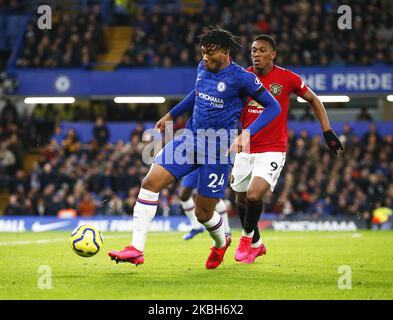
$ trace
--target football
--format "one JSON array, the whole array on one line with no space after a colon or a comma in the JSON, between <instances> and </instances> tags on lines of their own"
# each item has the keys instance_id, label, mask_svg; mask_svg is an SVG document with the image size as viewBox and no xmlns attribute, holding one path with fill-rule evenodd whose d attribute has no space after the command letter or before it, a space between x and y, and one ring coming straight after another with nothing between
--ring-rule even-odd
<instances>
[{"instance_id":1,"label":"football","mask_svg":"<svg viewBox=\"0 0 393 320\"><path fill-rule=\"evenodd\" d=\"M103 245L103 238L100 231L95 227L91 225L81 225L74 229L70 237L70 244L73 251L78 255L84 257L89 257L93 256L99 252Z\"/></svg>"}]
</instances>

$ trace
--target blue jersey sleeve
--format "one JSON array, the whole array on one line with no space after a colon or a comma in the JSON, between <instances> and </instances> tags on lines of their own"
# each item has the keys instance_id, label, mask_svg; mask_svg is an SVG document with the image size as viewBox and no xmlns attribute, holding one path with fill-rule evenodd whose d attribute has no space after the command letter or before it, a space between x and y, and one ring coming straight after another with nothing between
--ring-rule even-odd
<instances>
[{"instance_id":1,"label":"blue jersey sleeve","mask_svg":"<svg viewBox=\"0 0 393 320\"><path fill-rule=\"evenodd\" d=\"M190 111L194 108L195 100L195 89L194 89L180 102L174 107L169 111L170 113L174 118L183 114L188 111Z\"/></svg>"},{"instance_id":2,"label":"blue jersey sleeve","mask_svg":"<svg viewBox=\"0 0 393 320\"><path fill-rule=\"evenodd\" d=\"M265 89L263 85L260 81L256 75L243 69L240 73L240 77L239 82L241 87L240 90L243 93L248 96L253 97L259 96Z\"/></svg>"},{"instance_id":3,"label":"blue jersey sleeve","mask_svg":"<svg viewBox=\"0 0 393 320\"><path fill-rule=\"evenodd\" d=\"M241 90L246 94L251 97L260 104L264 106L265 110L258 117L247 129L249 129L251 136L257 133L261 129L266 126L281 112L281 108L279 104L275 98L266 90L256 75L248 71L244 70L241 75L241 80L240 82L242 86Z\"/></svg>"},{"instance_id":4,"label":"blue jersey sleeve","mask_svg":"<svg viewBox=\"0 0 393 320\"><path fill-rule=\"evenodd\" d=\"M266 90L265 90L257 96L253 97L255 101L264 106L265 110L260 114L256 120L247 127L250 131L250 135L252 136L275 119L277 115L281 113L281 108L279 104L275 98Z\"/></svg>"}]
</instances>

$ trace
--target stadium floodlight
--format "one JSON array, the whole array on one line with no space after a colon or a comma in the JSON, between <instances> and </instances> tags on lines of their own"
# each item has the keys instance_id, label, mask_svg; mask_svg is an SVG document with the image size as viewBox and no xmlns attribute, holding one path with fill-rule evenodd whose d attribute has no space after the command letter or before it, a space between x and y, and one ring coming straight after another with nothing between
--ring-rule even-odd
<instances>
[{"instance_id":1,"label":"stadium floodlight","mask_svg":"<svg viewBox=\"0 0 393 320\"><path fill-rule=\"evenodd\" d=\"M27 97L24 99L24 103L29 104L71 104L75 102L75 98L73 97Z\"/></svg>"},{"instance_id":2,"label":"stadium floodlight","mask_svg":"<svg viewBox=\"0 0 393 320\"><path fill-rule=\"evenodd\" d=\"M341 102L349 102L350 100L349 96L342 95L338 95L336 96L318 96L318 97L321 101L322 102L328 103ZM300 97L297 97L297 101L301 103L303 103L308 102Z\"/></svg>"},{"instance_id":3,"label":"stadium floodlight","mask_svg":"<svg viewBox=\"0 0 393 320\"><path fill-rule=\"evenodd\" d=\"M114 100L115 103L163 103L167 100L163 97L157 96L149 96L151 97L144 96L136 97L128 96L124 96L122 97L115 97Z\"/></svg>"},{"instance_id":4,"label":"stadium floodlight","mask_svg":"<svg viewBox=\"0 0 393 320\"><path fill-rule=\"evenodd\" d=\"M393 102L393 95L388 95L387 97L387 101Z\"/></svg>"}]
</instances>

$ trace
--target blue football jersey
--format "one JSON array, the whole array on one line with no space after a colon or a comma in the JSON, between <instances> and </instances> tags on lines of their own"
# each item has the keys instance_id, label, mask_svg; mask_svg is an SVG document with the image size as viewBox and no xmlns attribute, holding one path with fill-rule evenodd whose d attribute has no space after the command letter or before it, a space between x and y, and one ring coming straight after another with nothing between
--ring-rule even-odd
<instances>
[{"instance_id":1,"label":"blue football jersey","mask_svg":"<svg viewBox=\"0 0 393 320\"><path fill-rule=\"evenodd\" d=\"M201 61L198 66L197 76L195 88L195 103L192 116L187 123L187 128L196 133L198 129L224 129L229 130L238 128L240 114L247 96L254 96L263 86L259 79L252 73L247 71L242 67L233 62L230 65L216 73L211 72L206 69L203 61Z\"/></svg>"}]
</instances>

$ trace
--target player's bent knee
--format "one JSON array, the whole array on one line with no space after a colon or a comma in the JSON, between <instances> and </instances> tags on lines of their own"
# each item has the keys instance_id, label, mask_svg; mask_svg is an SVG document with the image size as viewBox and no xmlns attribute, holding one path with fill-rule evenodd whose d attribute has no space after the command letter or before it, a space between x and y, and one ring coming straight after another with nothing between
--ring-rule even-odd
<instances>
[{"instance_id":1,"label":"player's bent knee","mask_svg":"<svg viewBox=\"0 0 393 320\"><path fill-rule=\"evenodd\" d=\"M196 214L197 221L201 224L202 224L208 221L210 219L206 219L206 217L202 216L197 216Z\"/></svg>"},{"instance_id":2,"label":"player's bent knee","mask_svg":"<svg viewBox=\"0 0 393 320\"><path fill-rule=\"evenodd\" d=\"M148 175L142 180L141 187L144 189L154 192L159 192L165 187L160 184L159 184L153 179Z\"/></svg>"},{"instance_id":3,"label":"player's bent knee","mask_svg":"<svg viewBox=\"0 0 393 320\"><path fill-rule=\"evenodd\" d=\"M145 177L142 181L141 186L142 188L150 191L154 191L155 190L151 190L154 189L154 185L152 183L151 179L149 177Z\"/></svg>"},{"instance_id":4,"label":"player's bent knee","mask_svg":"<svg viewBox=\"0 0 393 320\"><path fill-rule=\"evenodd\" d=\"M200 208L196 208L195 213L196 217L198 221L198 222L202 224L208 221L212 218L213 212L209 211L211 210Z\"/></svg>"},{"instance_id":5,"label":"player's bent knee","mask_svg":"<svg viewBox=\"0 0 393 320\"><path fill-rule=\"evenodd\" d=\"M149 172L144 178L142 181L141 186L143 188L153 192L162 192L160 191L175 180L175 177L173 176L167 171L159 166L153 166Z\"/></svg>"},{"instance_id":6,"label":"player's bent knee","mask_svg":"<svg viewBox=\"0 0 393 320\"><path fill-rule=\"evenodd\" d=\"M249 203L256 203L262 201L265 194L269 191L270 185L262 179L260 180L264 183L262 183L258 185L251 185L247 192L246 198L246 202Z\"/></svg>"},{"instance_id":7,"label":"player's bent knee","mask_svg":"<svg viewBox=\"0 0 393 320\"><path fill-rule=\"evenodd\" d=\"M263 195L259 193L249 193L251 194L247 194L246 203L252 203L250 204L254 203L261 202L263 197Z\"/></svg>"},{"instance_id":8,"label":"player's bent knee","mask_svg":"<svg viewBox=\"0 0 393 320\"><path fill-rule=\"evenodd\" d=\"M196 214L196 219L197 217L198 222L202 224L208 221L209 220L206 216L205 214Z\"/></svg>"}]
</instances>

